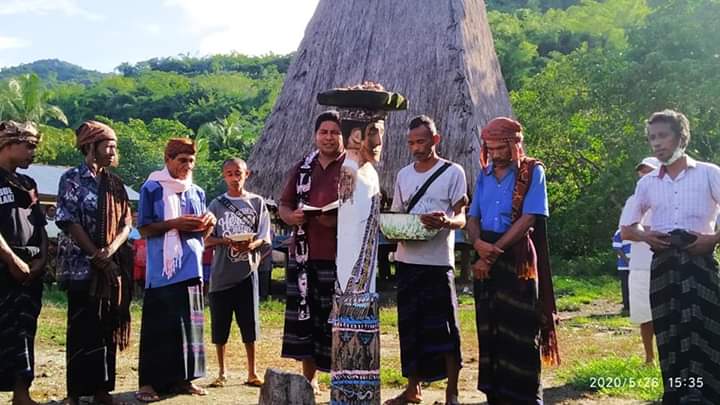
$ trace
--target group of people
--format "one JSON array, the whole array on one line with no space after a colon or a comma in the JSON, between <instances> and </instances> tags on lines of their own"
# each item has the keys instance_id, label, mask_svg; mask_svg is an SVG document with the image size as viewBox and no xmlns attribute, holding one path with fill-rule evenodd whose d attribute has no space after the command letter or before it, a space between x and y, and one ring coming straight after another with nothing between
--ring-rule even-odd
<instances>
[{"instance_id":1,"label":"group of people","mask_svg":"<svg viewBox=\"0 0 720 405\"><path fill-rule=\"evenodd\" d=\"M397 172L391 211L417 215L424 226L438 233L428 240L399 240L396 254L398 326L402 372L408 387L385 404L421 403L421 383L447 379L446 404L458 404L458 380L462 362L454 273L454 230L466 228L476 254L474 291L479 357L478 389L485 393L490 404L542 404L541 366L560 362L556 329L557 318L548 255L546 220L549 215L544 164L524 153L521 123L506 117L493 118L481 131L481 169L470 201L464 169L436 153L442 138L432 118L422 115L410 119L405 137L413 162ZM406 108L407 99L370 82L361 86L318 94L319 103L337 108L320 114L315 121L314 151L301 158L288 174L279 207L280 218L295 229L292 249L297 266L288 269L282 356L302 361L302 374L318 392L317 371L331 372L331 403L375 404L380 402L378 293L375 288L381 199L379 177L374 167L381 159L387 113ZM193 381L205 375L203 273L202 258L205 247L215 247L209 286L212 342L216 347L220 373L210 386L221 387L226 383L225 353L234 313L248 358L247 385L263 385L256 372L254 342L259 336L257 265L260 252L270 244L270 217L263 198L244 189L251 173L243 159L229 159L222 165L227 192L207 204L204 191L192 182L197 147L190 138L173 138L166 143L163 169L152 173L141 188L136 225L148 245L140 338L137 400L151 403L167 392L206 395ZM720 281L712 253L720 239L713 226L720 209L720 167L694 160L685 153L690 136L687 118L670 110L654 114L647 122L647 136L658 163L640 181L619 222L623 239L646 243L653 254L647 277L650 337L656 336L665 392L664 403L720 403L720 327ZM55 221L59 229L57 265L58 282L68 295L67 359L67 393L70 404L78 404L81 396L93 396L97 403L113 404L117 350L129 347L133 253L127 242L133 217L123 182L110 169L118 164L117 134L103 122L87 121L76 130L77 146L85 160L61 176ZM0 267L0 390L14 391L13 404L33 404L28 391L34 375L34 342L42 294L41 276L48 257L45 215L40 211L35 181L15 170L30 165L41 136L31 123L0 122Z\"/></svg>"},{"instance_id":2,"label":"group of people","mask_svg":"<svg viewBox=\"0 0 720 405\"><path fill-rule=\"evenodd\" d=\"M559 359L555 326L557 318L550 274L545 223L549 211L543 164L524 154L522 125L508 117L493 118L482 131L482 171L478 177L472 202L468 197L464 168L438 155L437 148L442 139L432 118L422 115L410 119L405 137L413 162L397 172L391 211L417 215L424 226L438 233L428 240L398 240L394 257L397 276L397 305L402 375L409 380L405 390L385 404L421 403L423 396L420 384L447 379L446 404L458 404L458 379L462 364L454 269L455 262L453 230L467 228L478 258L474 265L478 340L480 353L478 386L493 404L542 403L541 364L558 364ZM321 97L320 103L339 107L318 115L315 124L315 151L301 159L289 173L278 209L282 220L296 227L296 255L300 258L297 271L287 273L288 288L282 356L302 361L303 373L317 391L316 371L331 372L331 403L379 403L379 346L371 347L378 340L375 283L378 220L380 192L378 175L373 166L380 161L386 112L383 105L371 106L363 99ZM312 214L303 207L323 207L338 200L340 210ZM356 337L363 343L353 346Z\"/></svg>"},{"instance_id":3,"label":"group of people","mask_svg":"<svg viewBox=\"0 0 720 405\"><path fill-rule=\"evenodd\" d=\"M240 326L248 357L248 385L261 386L254 364L254 342L258 336L258 278L253 272L259 263L258 249L270 244L269 215L262 198L243 190L249 172L243 159L228 159L222 169L228 192L206 205L205 192L191 181L197 147L190 138L172 138L166 144L163 169L150 174L141 189L137 218L138 230L147 243L145 281L140 339L138 400L149 402L160 400L159 393L207 394L192 381L205 375L205 356L203 338L204 317L202 256L205 244L216 247L209 296L212 318L212 340L216 347L221 372L214 386L221 386L225 380L224 355L233 312ZM133 217L124 183L110 169L118 164L117 134L110 126L96 121L86 121L76 131L76 146L84 157L80 165L69 170L60 178L55 222L58 227L57 282L68 294L66 366L68 403L79 404L82 396L92 396L97 403L114 404L111 394L115 387L117 349L124 350L130 345L130 305L135 257L128 241ZM46 218L39 206L36 182L15 170L30 165L41 137L33 123L0 122L0 214L7 219L0 227L0 389L13 392L13 404L34 404L28 390L34 376L34 344L43 286L41 280L47 258ZM231 236L251 233L255 237L237 242Z\"/></svg>"}]
</instances>

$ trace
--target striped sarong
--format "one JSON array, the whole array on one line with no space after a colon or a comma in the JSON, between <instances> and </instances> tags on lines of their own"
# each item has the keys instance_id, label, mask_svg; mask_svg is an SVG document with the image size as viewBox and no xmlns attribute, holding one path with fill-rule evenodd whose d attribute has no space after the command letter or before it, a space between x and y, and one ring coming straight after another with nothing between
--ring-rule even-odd
<instances>
[{"instance_id":1,"label":"striped sarong","mask_svg":"<svg viewBox=\"0 0 720 405\"><path fill-rule=\"evenodd\" d=\"M66 360L67 370L66 374L67 392L69 397L92 396L98 391L112 392L115 388L117 346L113 341L113 329L111 325L108 308L90 297L88 291L68 291L68 310Z\"/></svg>"},{"instance_id":2,"label":"striped sarong","mask_svg":"<svg viewBox=\"0 0 720 405\"><path fill-rule=\"evenodd\" d=\"M29 386L34 378L34 342L37 326L37 320L41 310L42 283L38 282L29 287L19 285L7 274L5 269L0 268L0 391L12 391L18 378L25 380Z\"/></svg>"},{"instance_id":3,"label":"striped sarong","mask_svg":"<svg viewBox=\"0 0 720 405\"><path fill-rule=\"evenodd\" d=\"M448 266L434 266L411 264L396 262L398 287L397 298L398 322L402 375L407 378L415 377L424 382L431 382L447 378L446 355L454 355L461 366L460 339L457 312L457 297L455 289L453 268Z\"/></svg>"},{"instance_id":4,"label":"striped sarong","mask_svg":"<svg viewBox=\"0 0 720 405\"><path fill-rule=\"evenodd\" d=\"M490 278L483 280L474 280L474 291L479 352L479 366L478 389L486 393L490 404L501 399L508 403L519 404L542 404L540 337L540 313L537 280L525 280L518 278L511 250L499 258L490 271Z\"/></svg>"},{"instance_id":5,"label":"striped sarong","mask_svg":"<svg viewBox=\"0 0 720 405\"><path fill-rule=\"evenodd\" d=\"M298 360L309 359L314 359L317 369L322 371L329 372L331 368L331 348L332 340L331 325L328 321L331 310L336 278L336 266L334 261L327 261L313 260L307 262L307 299L310 311L310 319L299 320L298 314L300 295L297 283L298 279L296 269L290 268L286 273L286 308L281 356Z\"/></svg>"},{"instance_id":6,"label":"striped sarong","mask_svg":"<svg viewBox=\"0 0 720 405\"><path fill-rule=\"evenodd\" d=\"M650 299L654 326L664 386L663 404L684 404L689 403L720 405L720 283L717 264L711 256L690 256L686 252L672 249L654 255L651 272Z\"/></svg>"},{"instance_id":7,"label":"striped sarong","mask_svg":"<svg viewBox=\"0 0 720 405\"><path fill-rule=\"evenodd\" d=\"M140 337L139 370L139 386L150 385L158 392L172 389L174 385L184 381L188 381L205 376L205 358L203 338L203 329L204 319L202 287L198 278L159 288L145 289Z\"/></svg>"}]
</instances>

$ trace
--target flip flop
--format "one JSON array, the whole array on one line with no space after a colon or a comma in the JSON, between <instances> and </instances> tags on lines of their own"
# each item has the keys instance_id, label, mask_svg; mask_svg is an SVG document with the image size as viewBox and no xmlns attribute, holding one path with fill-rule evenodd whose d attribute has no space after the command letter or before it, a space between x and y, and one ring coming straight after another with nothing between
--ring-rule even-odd
<instances>
[{"instance_id":1,"label":"flip flop","mask_svg":"<svg viewBox=\"0 0 720 405\"><path fill-rule=\"evenodd\" d=\"M158 395L158 394L154 392L140 391L136 391L134 394L135 399L140 402L146 403L155 402L159 401L161 399Z\"/></svg>"},{"instance_id":2,"label":"flip flop","mask_svg":"<svg viewBox=\"0 0 720 405\"><path fill-rule=\"evenodd\" d=\"M208 387L215 388L221 388L225 386L227 382L227 378L224 376L220 376L215 379L212 383L208 385Z\"/></svg>"},{"instance_id":3,"label":"flip flop","mask_svg":"<svg viewBox=\"0 0 720 405\"><path fill-rule=\"evenodd\" d=\"M256 377L255 378L249 379L244 382L244 385L254 387L262 387L263 383L263 382L260 378Z\"/></svg>"}]
</instances>

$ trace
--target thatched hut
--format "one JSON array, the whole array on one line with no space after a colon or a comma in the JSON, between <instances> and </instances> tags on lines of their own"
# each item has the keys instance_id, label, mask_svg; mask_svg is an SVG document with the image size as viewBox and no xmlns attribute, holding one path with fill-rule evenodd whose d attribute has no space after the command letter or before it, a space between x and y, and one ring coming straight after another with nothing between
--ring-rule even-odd
<instances>
[{"instance_id":1,"label":"thatched hut","mask_svg":"<svg viewBox=\"0 0 720 405\"><path fill-rule=\"evenodd\" d=\"M316 103L316 93L327 89L360 83L366 80L376 81L409 97L409 110L391 114L386 124L386 139L382 161L378 168L383 190L391 196L396 173L412 160L406 146L407 123L412 116L423 113L434 118L443 137L439 150L441 155L461 164L466 170L469 187L473 184L479 169L479 129L493 117L511 114L508 95L496 56L483 0L320 0L289 70L280 94L249 160L249 165L254 172L249 188L265 196L277 198L280 194L287 170L313 148L313 122L316 115L324 109Z\"/></svg>"}]
</instances>

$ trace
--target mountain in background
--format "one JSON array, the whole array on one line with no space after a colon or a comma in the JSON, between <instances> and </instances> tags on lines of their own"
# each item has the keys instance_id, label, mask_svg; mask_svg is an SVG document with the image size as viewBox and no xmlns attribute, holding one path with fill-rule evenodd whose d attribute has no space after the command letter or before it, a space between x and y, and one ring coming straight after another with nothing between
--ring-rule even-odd
<instances>
[{"instance_id":1,"label":"mountain in background","mask_svg":"<svg viewBox=\"0 0 720 405\"><path fill-rule=\"evenodd\" d=\"M29 63L0 69L0 81L19 76L25 74L34 73L44 81L73 82L88 84L95 83L108 75L92 70L88 70L76 65L56 59L44 59Z\"/></svg>"}]
</instances>

